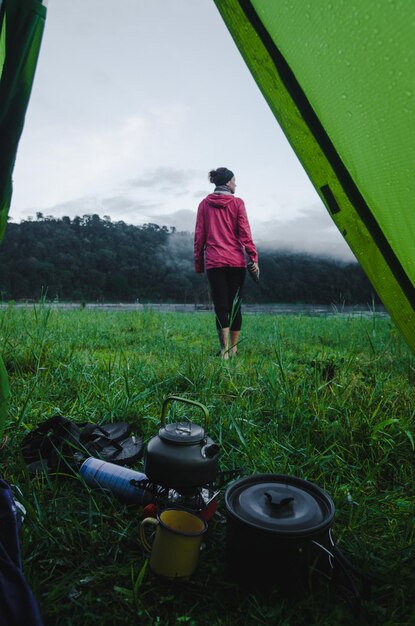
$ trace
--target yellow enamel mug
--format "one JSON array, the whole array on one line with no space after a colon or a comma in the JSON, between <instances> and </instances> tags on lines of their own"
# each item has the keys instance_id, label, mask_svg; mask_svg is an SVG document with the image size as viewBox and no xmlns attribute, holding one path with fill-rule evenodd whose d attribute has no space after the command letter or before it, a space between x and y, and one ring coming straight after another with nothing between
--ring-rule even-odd
<instances>
[{"instance_id":1,"label":"yellow enamel mug","mask_svg":"<svg viewBox=\"0 0 415 626\"><path fill-rule=\"evenodd\" d=\"M145 518L140 524L140 538L143 545L150 557L150 567L153 572L161 576L172 578L185 577L191 576L195 570L197 565L202 538L207 529L207 523L197 515L187 510L170 508L164 510L155 518ZM147 539L145 529L149 526L155 526L156 530L152 546Z\"/></svg>"}]
</instances>

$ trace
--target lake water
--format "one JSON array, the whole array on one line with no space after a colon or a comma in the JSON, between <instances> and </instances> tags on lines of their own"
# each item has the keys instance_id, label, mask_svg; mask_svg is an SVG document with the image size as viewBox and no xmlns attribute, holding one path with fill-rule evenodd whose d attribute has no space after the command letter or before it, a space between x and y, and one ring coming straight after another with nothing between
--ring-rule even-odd
<instances>
[{"instance_id":1,"label":"lake water","mask_svg":"<svg viewBox=\"0 0 415 626\"><path fill-rule=\"evenodd\" d=\"M384 316L389 315L381 305L377 305L374 309L368 306L359 305L353 306L307 304L243 304L243 313L248 314L285 315L290 314L316 316L332 316L336 315L353 316L370 316L374 314ZM88 303L84 305L77 303L65 303L53 302L46 305L52 308L68 310L83 308L90 310L117 311L142 311L149 310L165 312L203 313L212 312L213 308L205 305L158 303ZM12 305L19 308L33 307L35 303L19 302ZM0 308L6 308L8 304L1 304Z\"/></svg>"}]
</instances>

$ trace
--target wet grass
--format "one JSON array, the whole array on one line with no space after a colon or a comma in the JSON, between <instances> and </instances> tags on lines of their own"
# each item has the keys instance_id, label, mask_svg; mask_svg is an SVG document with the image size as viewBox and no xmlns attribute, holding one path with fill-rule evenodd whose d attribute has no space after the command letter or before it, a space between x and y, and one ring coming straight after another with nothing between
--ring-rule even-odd
<instances>
[{"instance_id":1,"label":"wet grass","mask_svg":"<svg viewBox=\"0 0 415 626\"><path fill-rule=\"evenodd\" d=\"M21 536L25 574L39 600L46 623L59 625L130 624L248 625L261 624L301 625L379 624L408 626L414 622L414 463L415 360L388 318L375 315L367 317L246 316L238 358L225 361L217 359L212 315L141 312L58 311L42 306L24 310L11 307L0 312L0 349L11 381L12 399L6 443L1 452L3 478L19 487L27 513ZM28 476L19 451L23 435L56 412L79 422L126 420L146 439L156 434L163 400L170 393L201 401L210 409L212 438L221 445L221 469L243 468L247 474L263 472L284 473L314 481L329 493L337 506L333 530L336 542L358 567L373 579L373 592L360 617L353 617L347 604L329 587L323 587L312 597L281 600L276 589L261 593L242 590L226 578L224 569L225 527L222 505L210 524L209 537L196 574L190 581L177 583L158 580L150 572L137 537L142 509L119 504L116 500L91 491L71 474L34 480Z\"/></svg>"}]
</instances>

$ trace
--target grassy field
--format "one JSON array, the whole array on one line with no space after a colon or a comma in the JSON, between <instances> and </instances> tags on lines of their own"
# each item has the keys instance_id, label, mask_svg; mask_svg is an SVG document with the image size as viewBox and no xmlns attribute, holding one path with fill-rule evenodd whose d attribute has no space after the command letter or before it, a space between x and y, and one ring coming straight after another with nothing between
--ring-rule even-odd
<instances>
[{"instance_id":1,"label":"grassy field","mask_svg":"<svg viewBox=\"0 0 415 626\"><path fill-rule=\"evenodd\" d=\"M60 625L174 624L203 625L336 625L361 624L408 625L415 623L414 464L415 361L390 320L373 314L366 317L246 316L238 358L226 361L216 358L213 314L117 313L84 310L58 311L42 306L22 311L12 307L0 311L0 347L13 390L7 441L0 453L3 478L20 487L27 514L22 530L23 569L39 601L46 624ZM276 589L265 593L242 590L224 576L225 525L223 504L210 524L209 537L195 576L187 582L175 583L157 580L149 571L138 538L141 508L119 504L115 499L90 491L78 478L70 475L34 480L28 476L19 450L22 437L36 424L57 413L80 422L129 421L146 440L157 433L163 399L171 393L203 402L210 409L212 438L221 445L221 469L243 468L246 474L265 472L290 474L316 482L331 495L337 508L333 529L336 543L349 555L354 564L373 579L373 593L360 618L353 617L347 604L329 588L323 587L312 597L281 600Z\"/></svg>"}]
</instances>

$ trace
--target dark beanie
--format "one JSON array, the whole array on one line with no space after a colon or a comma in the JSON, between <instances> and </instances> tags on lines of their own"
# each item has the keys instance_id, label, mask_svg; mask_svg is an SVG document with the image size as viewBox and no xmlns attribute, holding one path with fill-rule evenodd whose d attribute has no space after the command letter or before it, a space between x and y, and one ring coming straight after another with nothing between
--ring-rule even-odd
<instances>
[{"instance_id":1,"label":"dark beanie","mask_svg":"<svg viewBox=\"0 0 415 626\"><path fill-rule=\"evenodd\" d=\"M216 170L214 180L211 182L214 182L216 186L226 185L229 181L233 178L234 174L232 171L224 167L221 167Z\"/></svg>"}]
</instances>

